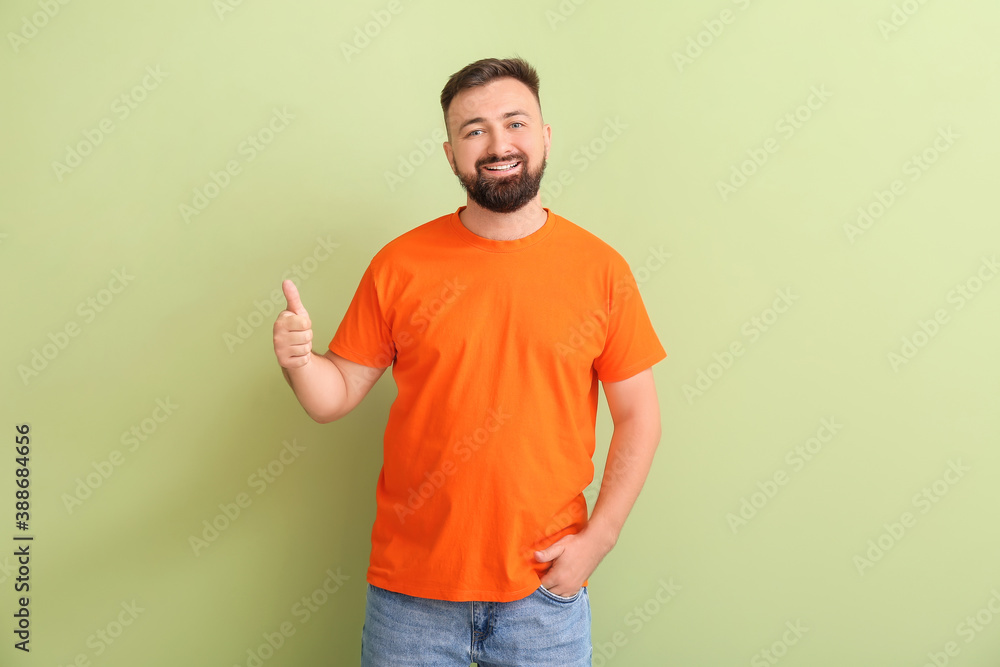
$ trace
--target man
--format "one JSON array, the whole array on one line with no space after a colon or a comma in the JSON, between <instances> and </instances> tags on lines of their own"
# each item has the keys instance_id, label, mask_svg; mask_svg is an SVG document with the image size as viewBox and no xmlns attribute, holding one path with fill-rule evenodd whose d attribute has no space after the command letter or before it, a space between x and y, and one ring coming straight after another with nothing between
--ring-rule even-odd
<instances>
[{"instance_id":1,"label":"man","mask_svg":"<svg viewBox=\"0 0 1000 667\"><path fill-rule=\"evenodd\" d=\"M541 206L539 187L550 147L551 127L543 123L535 69L519 58L479 60L452 75L440 96L448 138L443 151L467 193L467 204L389 241L372 259L325 356L313 353L311 323L292 281L282 282L288 305L274 324L274 348L285 377L309 416L323 424L348 415L391 364L398 394L390 409L377 488L362 649L363 665L561 665L591 665L589 577L613 546L646 478L660 435L659 409L651 366L667 356L653 330L630 269L622 256L594 235ZM590 520L583 491L592 480L599 379L615 424L602 486Z\"/></svg>"}]
</instances>

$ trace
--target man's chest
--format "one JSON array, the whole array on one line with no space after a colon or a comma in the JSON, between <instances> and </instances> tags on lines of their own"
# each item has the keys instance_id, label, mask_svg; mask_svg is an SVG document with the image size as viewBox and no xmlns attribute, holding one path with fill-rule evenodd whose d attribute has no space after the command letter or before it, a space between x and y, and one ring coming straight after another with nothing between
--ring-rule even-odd
<instances>
[{"instance_id":1,"label":"man's chest","mask_svg":"<svg viewBox=\"0 0 1000 667\"><path fill-rule=\"evenodd\" d=\"M488 362L496 357L525 359L538 363L589 367L604 347L608 329L608 293L600 278L583 274L559 275L554 271L534 271L530 273L484 271L444 272L440 278L430 279L415 277L397 286L387 318L399 362L410 363L458 360Z\"/></svg>"}]
</instances>

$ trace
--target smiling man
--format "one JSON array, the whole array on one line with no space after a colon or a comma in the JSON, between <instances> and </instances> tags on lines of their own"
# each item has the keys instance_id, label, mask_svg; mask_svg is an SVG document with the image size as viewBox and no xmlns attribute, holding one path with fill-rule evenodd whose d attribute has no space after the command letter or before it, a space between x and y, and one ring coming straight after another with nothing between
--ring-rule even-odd
<instances>
[{"instance_id":1,"label":"smiling man","mask_svg":"<svg viewBox=\"0 0 1000 667\"><path fill-rule=\"evenodd\" d=\"M541 205L539 189L550 147L551 127L543 123L536 71L522 59L480 59L451 76L440 96L448 138L443 151L467 194L467 204L387 242L370 262L325 355L313 353L311 323L292 281L282 283L289 304L274 323L274 350L286 378L307 413L321 424L341 418L354 409L389 366L398 389L384 433L382 469L378 479L362 641L362 665L555 665L573 667L591 665L589 578L615 543L646 478L660 437L660 415L651 366L665 358L626 260L603 240ZM584 489L593 481L598 382L603 385L614 427L600 492L589 520Z\"/></svg>"}]
</instances>

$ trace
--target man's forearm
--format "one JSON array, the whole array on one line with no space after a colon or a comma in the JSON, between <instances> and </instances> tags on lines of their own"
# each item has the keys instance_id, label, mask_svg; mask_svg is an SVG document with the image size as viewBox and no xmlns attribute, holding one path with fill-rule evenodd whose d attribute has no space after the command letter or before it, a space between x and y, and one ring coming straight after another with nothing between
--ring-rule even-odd
<instances>
[{"instance_id":1,"label":"man's forearm","mask_svg":"<svg viewBox=\"0 0 1000 667\"><path fill-rule=\"evenodd\" d=\"M302 367L292 369L282 368L283 375L299 401L309 416L319 423L326 423L339 418L341 408L346 402L346 385L340 369L328 358L313 352L311 362Z\"/></svg>"},{"instance_id":2,"label":"man's forearm","mask_svg":"<svg viewBox=\"0 0 1000 667\"><path fill-rule=\"evenodd\" d=\"M587 528L604 537L611 546L616 543L625 521L641 490L650 469L661 434L659 421L645 422L640 419L632 419L614 426L601 488Z\"/></svg>"}]
</instances>

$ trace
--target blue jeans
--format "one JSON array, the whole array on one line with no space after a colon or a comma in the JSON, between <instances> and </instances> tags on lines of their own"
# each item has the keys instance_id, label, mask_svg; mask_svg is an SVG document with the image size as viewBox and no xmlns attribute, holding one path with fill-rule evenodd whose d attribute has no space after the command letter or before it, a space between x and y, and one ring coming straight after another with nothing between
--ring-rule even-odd
<instances>
[{"instance_id":1,"label":"blue jeans","mask_svg":"<svg viewBox=\"0 0 1000 667\"><path fill-rule=\"evenodd\" d=\"M362 667L468 667L474 661L481 667L592 667L591 613L587 587L582 587L572 598L557 596L541 586L525 598L508 602L472 601L445 601L415 597L377 587L369 583L366 596L366 612L362 635Z\"/></svg>"}]
</instances>

